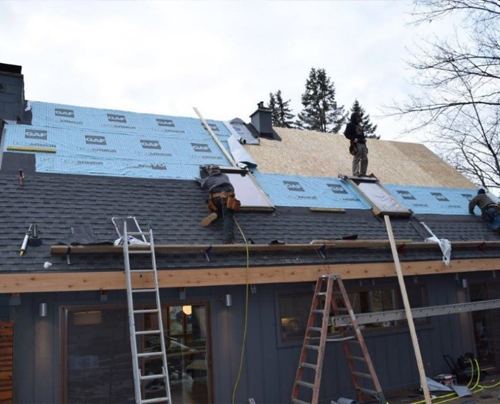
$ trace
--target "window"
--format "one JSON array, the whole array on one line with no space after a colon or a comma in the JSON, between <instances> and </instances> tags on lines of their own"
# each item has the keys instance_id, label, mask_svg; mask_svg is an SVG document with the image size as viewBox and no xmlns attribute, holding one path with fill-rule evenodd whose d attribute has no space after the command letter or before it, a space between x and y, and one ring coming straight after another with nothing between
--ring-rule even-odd
<instances>
[{"instance_id":1,"label":"window","mask_svg":"<svg viewBox=\"0 0 500 404\"><path fill-rule=\"evenodd\" d=\"M62 346L63 352L63 402L80 402L83 396L87 402L98 403L134 402L134 391L128 315L126 306L107 307L69 307L63 309L63 326L65 341ZM172 402L187 402L206 403L210 402L209 375L207 364L207 342L208 306L204 304L195 304L187 306L163 306L162 315L167 354L167 360ZM156 379L143 384L144 396L148 399L164 395L165 387L161 380ZM137 329L158 329L157 316L147 313L136 316ZM142 359L140 363L142 374L161 373L162 362L156 357L147 360ZM138 340L143 346L142 352L159 350L160 342L157 336L146 335Z\"/></svg>"},{"instance_id":2,"label":"window","mask_svg":"<svg viewBox=\"0 0 500 404\"><path fill-rule=\"evenodd\" d=\"M281 326L281 342L286 343L292 342L295 343L302 341L305 333L313 297L313 292L302 292L300 293L284 293L279 295L279 311ZM356 291L348 293L350 302L355 313L371 313L402 309L404 308L401 296L399 289L399 285L392 284L387 285L364 287L358 287ZM407 285L407 292L411 307L424 307L427 302L426 286L420 284ZM406 327L406 320L390 321L377 323L365 324L364 329L376 329L394 327ZM414 320L416 325L429 324L430 318L418 318ZM338 306L342 307L341 299L337 299ZM334 327L330 326L330 331L334 332ZM315 324L315 326L320 326L320 324Z\"/></svg>"}]
</instances>

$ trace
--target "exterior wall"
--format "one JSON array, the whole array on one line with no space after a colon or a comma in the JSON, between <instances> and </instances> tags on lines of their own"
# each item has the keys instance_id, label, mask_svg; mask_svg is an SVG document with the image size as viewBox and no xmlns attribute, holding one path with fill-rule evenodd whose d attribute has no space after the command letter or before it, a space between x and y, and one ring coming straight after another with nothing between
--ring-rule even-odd
<instances>
[{"instance_id":1,"label":"exterior wall","mask_svg":"<svg viewBox=\"0 0 500 404\"><path fill-rule=\"evenodd\" d=\"M120 304L126 305L125 291L107 293L107 303L100 302L99 292L91 292L21 295L21 305L9 307L14 313L14 403L61 403L60 368L60 306ZM275 285L257 285L254 294L250 292L245 359L240 375L235 401L242 403L253 397L257 403L282 403L289 402L301 347L300 343L289 345L281 343L278 304L279 293L290 291L312 292L312 283ZM177 305L208 301L211 307L211 337L214 403L232 402L233 389L239 373L240 357L245 321L245 286L225 286L221 287L186 289L185 301L180 301L178 288L162 290L162 303ZM364 332L365 338L382 386L386 391L417 385L419 378L408 329L380 329ZM454 314L449 316L432 317L429 324L417 327L418 335L427 375L431 376L449 371L441 355L448 354L454 358L474 348L469 314ZM355 397L342 346L333 344L326 348L322 388L322 403L340 397ZM434 275L418 280L427 284L429 305L449 304L467 300L467 291L453 275ZM38 306L42 301L48 304L48 315L45 319L38 316ZM226 307L220 299L226 294L232 294L232 306ZM345 282L348 291L360 285L358 281ZM9 313L8 300L4 299L0 313ZM394 279L377 279L374 284L397 281Z\"/></svg>"}]
</instances>

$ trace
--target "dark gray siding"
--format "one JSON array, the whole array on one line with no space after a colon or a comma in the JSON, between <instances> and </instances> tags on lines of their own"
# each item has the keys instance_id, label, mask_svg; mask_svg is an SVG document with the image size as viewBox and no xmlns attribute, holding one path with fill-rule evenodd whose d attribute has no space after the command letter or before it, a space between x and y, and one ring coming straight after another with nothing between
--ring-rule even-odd
<instances>
[{"instance_id":1,"label":"dark gray siding","mask_svg":"<svg viewBox=\"0 0 500 404\"><path fill-rule=\"evenodd\" d=\"M8 307L8 299L4 299L1 313L8 314L10 310L14 311L15 327L14 386L16 403L60 403L60 307L77 305L126 304L126 294L122 291L108 292L108 303L100 303L98 292L91 292L21 295L21 305ZM249 293L247 334L245 358L236 392L236 403L245 403L251 397L259 403L289 403L290 396L300 352L300 344L288 345L281 344L277 304L279 293L286 291L311 291L311 283L279 285L257 285L254 293ZM226 286L207 288L186 288L186 302L210 302L212 365L213 371L214 403L228 403L232 401L233 390L238 377L245 320L245 286ZM390 329L386 330L367 330L364 335L382 386L387 391L419 384L419 377L410 337L407 329ZM474 351L472 332L468 314L454 314L432 318L429 324L417 327L419 340L427 375L432 376L448 370L442 358L442 354L448 354L455 358L466 351ZM322 388L322 402L327 403L339 397L355 397L341 344L329 343L325 358ZM467 290L462 288L461 280L456 280L454 275L436 275L427 277L419 277L419 281L427 284L430 305L455 303L467 298ZM183 304L177 288L162 290L162 302L172 304ZM47 318L38 318L38 307L41 302L48 302L49 314ZM226 294L232 294L232 307L226 307L220 299ZM359 285L358 281L345 282L349 291ZM380 279L373 282L396 282L395 279ZM482 274L483 278L492 275Z\"/></svg>"}]
</instances>

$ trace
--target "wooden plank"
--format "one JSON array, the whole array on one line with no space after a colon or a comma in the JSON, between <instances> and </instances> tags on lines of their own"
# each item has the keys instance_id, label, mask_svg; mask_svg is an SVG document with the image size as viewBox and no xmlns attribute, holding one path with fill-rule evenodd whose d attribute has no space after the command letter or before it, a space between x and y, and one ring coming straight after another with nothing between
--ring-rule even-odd
<instances>
[{"instance_id":1,"label":"wooden plank","mask_svg":"<svg viewBox=\"0 0 500 404\"><path fill-rule=\"evenodd\" d=\"M314 240L308 244L260 244L204 245L155 245L155 251L157 254L182 253L199 253L204 254L208 249L212 253L245 252L247 249L251 252L296 251L314 251L324 246L329 249L390 248L390 244L389 240ZM50 250L51 254L60 255L69 254L123 254L123 246L102 245L71 246L68 251L68 246L62 245L51 245ZM475 248L500 247L500 241L492 241L477 240L473 241L459 241L451 242L452 248ZM426 242L414 242L410 239L406 240L395 240L397 246L407 248L420 248L435 249L440 248L438 243ZM130 250L146 251L150 248L146 245L130 245Z\"/></svg>"},{"instance_id":2,"label":"wooden plank","mask_svg":"<svg viewBox=\"0 0 500 404\"><path fill-rule=\"evenodd\" d=\"M17 293L63 291L120 290L125 289L125 277L123 271L115 271L99 272L84 272L10 273L0 273L0 293ZM252 267L248 269L249 282L253 284L304 282L315 282L319 274L337 273L341 275L343 279L359 279L389 277L396 276L394 265L390 263L335 264L271 267ZM158 270L159 287L195 287L246 284L245 267L232 267L230 268L206 268L187 270ZM429 261L405 262L401 264L404 275L427 275L449 273L492 271L499 269L499 258L488 258L484 259L465 259L452 261L448 267L441 261ZM144 273L141 278L139 274L133 274L133 283L138 287L144 287L153 284L150 274Z\"/></svg>"},{"instance_id":3,"label":"wooden plank","mask_svg":"<svg viewBox=\"0 0 500 404\"><path fill-rule=\"evenodd\" d=\"M426 377L425 370L416 332L408 296L400 263L397 249L393 234L392 227L389 216L384 216L384 217L389 238L398 280L405 310L411 338L420 378L420 384L424 394L426 404L431 404L431 400L430 393Z\"/></svg>"}]
</instances>

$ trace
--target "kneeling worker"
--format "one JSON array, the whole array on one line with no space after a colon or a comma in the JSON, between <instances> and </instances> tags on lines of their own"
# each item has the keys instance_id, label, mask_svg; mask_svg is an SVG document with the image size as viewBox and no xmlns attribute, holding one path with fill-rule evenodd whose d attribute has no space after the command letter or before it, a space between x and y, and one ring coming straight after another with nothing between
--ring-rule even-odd
<instances>
[{"instance_id":1,"label":"kneeling worker","mask_svg":"<svg viewBox=\"0 0 500 404\"><path fill-rule=\"evenodd\" d=\"M208 168L208 177L204 179L200 188L209 190L209 196L207 202L207 208L213 212L202 220L201 224L205 227L214 222L221 214L224 221L223 226L223 244L234 244L234 211L239 210L239 201L235 199L234 188L230 182L228 175L221 172L219 166L211 164Z\"/></svg>"},{"instance_id":2,"label":"kneeling worker","mask_svg":"<svg viewBox=\"0 0 500 404\"><path fill-rule=\"evenodd\" d=\"M474 209L476 205L480 208L482 213L481 216L484 221L488 224L491 229L497 233L500 233L500 206L496 204L493 200L487 196L484 189L479 189L477 194L469 203L469 213L474 215Z\"/></svg>"}]
</instances>

